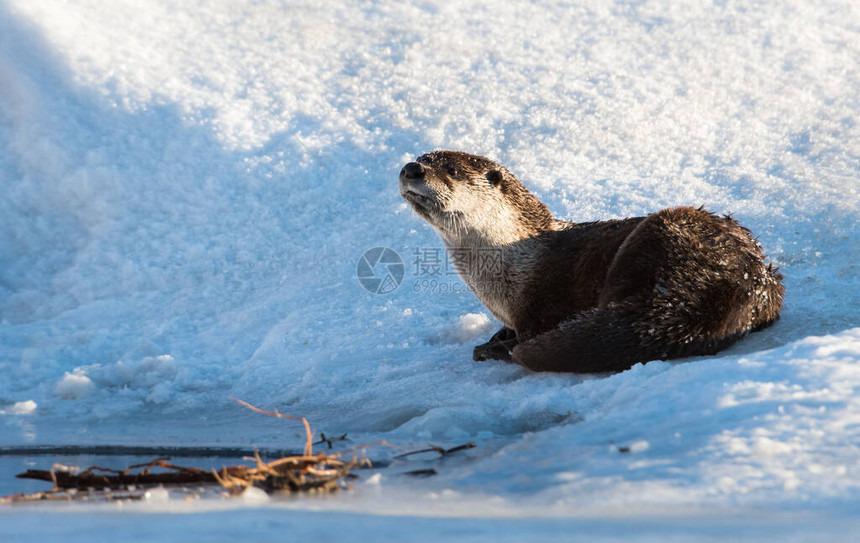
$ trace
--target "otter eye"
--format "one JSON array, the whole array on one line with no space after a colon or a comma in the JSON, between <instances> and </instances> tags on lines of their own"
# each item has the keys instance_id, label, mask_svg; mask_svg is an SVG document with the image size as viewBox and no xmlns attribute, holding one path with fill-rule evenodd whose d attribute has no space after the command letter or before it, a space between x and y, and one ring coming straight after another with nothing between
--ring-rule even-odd
<instances>
[{"instance_id":1,"label":"otter eye","mask_svg":"<svg viewBox=\"0 0 860 543\"><path fill-rule=\"evenodd\" d=\"M450 177L454 178L458 177L457 172L457 171L454 167L450 166L449 166L445 168L447 173Z\"/></svg>"},{"instance_id":2,"label":"otter eye","mask_svg":"<svg viewBox=\"0 0 860 543\"><path fill-rule=\"evenodd\" d=\"M492 170L486 173L486 178L491 185L495 186L502 181L502 175L500 171L496 170Z\"/></svg>"}]
</instances>

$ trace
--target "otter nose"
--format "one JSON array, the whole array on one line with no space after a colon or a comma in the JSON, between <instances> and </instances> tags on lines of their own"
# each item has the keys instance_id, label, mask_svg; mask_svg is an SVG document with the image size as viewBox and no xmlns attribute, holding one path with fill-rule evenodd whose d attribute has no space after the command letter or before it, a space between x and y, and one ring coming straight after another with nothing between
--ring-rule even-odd
<instances>
[{"instance_id":1,"label":"otter nose","mask_svg":"<svg viewBox=\"0 0 860 543\"><path fill-rule=\"evenodd\" d=\"M415 162L411 162L406 164L402 170L400 176L407 179L420 179L424 177L425 173L425 169L423 165L419 163Z\"/></svg>"}]
</instances>

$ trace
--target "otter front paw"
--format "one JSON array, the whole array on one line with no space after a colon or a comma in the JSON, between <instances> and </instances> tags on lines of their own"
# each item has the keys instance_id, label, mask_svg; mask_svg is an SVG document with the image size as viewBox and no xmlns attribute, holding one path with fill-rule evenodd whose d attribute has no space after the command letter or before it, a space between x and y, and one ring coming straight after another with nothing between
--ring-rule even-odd
<instances>
[{"instance_id":1,"label":"otter front paw","mask_svg":"<svg viewBox=\"0 0 860 543\"><path fill-rule=\"evenodd\" d=\"M486 343L476 346L473 352L473 360L478 361L495 360L512 361L512 354L513 349L518 343L515 331L508 328L503 328Z\"/></svg>"}]
</instances>

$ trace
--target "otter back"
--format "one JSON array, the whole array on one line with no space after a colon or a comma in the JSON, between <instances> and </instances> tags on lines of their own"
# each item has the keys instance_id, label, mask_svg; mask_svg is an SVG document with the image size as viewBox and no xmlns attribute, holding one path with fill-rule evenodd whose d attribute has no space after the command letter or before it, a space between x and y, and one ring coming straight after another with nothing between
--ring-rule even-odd
<instances>
[{"instance_id":1,"label":"otter back","mask_svg":"<svg viewBox=\"0 0 860 543\"><path fill-rule=\"evenodd\" d=\"M645 218L631 219L614 224L592 223L589 227L600 233L576 255L559 255L546 259L554 264L543 273L563 294L555 300L569 300L581 296L577 310L564 315L561 302L552 302L537 282L531 288L537 303L523 307L522 319L514 325L520 342L512 351L514 360L534 370L589 372L623 370L638 362L715 353L733 343L747 333L769 325L777 319L784 293L779 274L764 264L760 248L748 231L731 218L718 217L701 209L681 208L662 210ZM593 277L593 281L567 281L558 273L567 268L576 274ZM617 236L628 233L619 244ZM570 283L577 285L571 289L563 288Z\"/></svg>"}]
</instances>

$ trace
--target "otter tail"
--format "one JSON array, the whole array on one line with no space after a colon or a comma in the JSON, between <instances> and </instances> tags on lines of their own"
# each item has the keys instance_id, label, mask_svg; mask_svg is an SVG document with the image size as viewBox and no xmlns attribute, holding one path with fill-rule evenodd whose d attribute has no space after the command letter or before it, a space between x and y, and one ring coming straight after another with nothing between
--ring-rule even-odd
<instances>
[{"instance_id":1,"label":"otter tail","mask_svg":"<svg viewBox=\"0 0 860 543\"><path fill-rule=\"evenodd\" d=\"M635 331L641 328L641 323L637 324L637 313L633 310L596 308L582 313L563 323L557 328L528 339L514 347L512 357L514 361L534 371L543 371L585 373L616 372L625 370L640 362L697 355L712 354L734 343L745 334L739 333L711 340L695 340L680 342L660 340L648 334L640 335Z\"/></svg>"}]
</instances>

